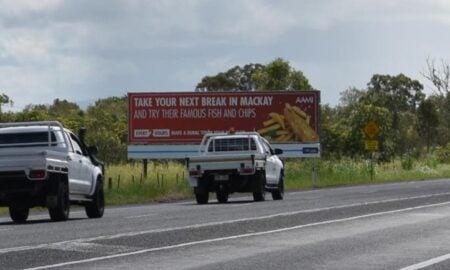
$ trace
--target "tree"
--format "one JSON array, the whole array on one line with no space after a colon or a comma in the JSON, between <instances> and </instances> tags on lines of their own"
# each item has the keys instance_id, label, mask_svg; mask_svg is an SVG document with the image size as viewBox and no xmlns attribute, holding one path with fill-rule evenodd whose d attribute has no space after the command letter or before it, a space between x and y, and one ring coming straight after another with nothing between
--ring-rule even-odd
<instances>
[{"instance_id":1,"label":"tree","mask_svg":"<svg viewBox=\"0 0 450 270\"><path fill-rule=\"evenodd\" d=\"M16 114L16 118L15 121L51 121L55 120L59 121L66 127L74 131L78 130L84 123L84 112L79 107L76 103L73 103L66 100L61 100L57 98L54 100L52 105L42 105L44 104L36 105L27 105L23 111Z\"/></svg>"},{"instance_id":2,"label":"tree","mask_svg":"<svg viewBox=\"0 0 450 270\"><path fill-rule=\"evenodd\" d=\"M6 94L0 94L0 117L3 111L2 108L3 105L10 104L11 104L12 106L13 102Z\"/></svg>"},{"instance_id":3,"label":"tree","mask_svg":"<svg viewBox=\"0 0 450 270\"><path fill-rule=\"evenodd\" d=\"M228 91L256 91L256 86L252 79L252 75L257 71L262 69L264 67L260 64L248 64L243 67L237 66L232 68L225 72L221 72L214 76L205 76L200 83L197 84L196 89L197 92L205 92Z\"/></svg>"},{"instance_id":4,"label":"tree","mask_svg":"<svg viewBox=\"0 0 450 270\"><path fill-rule=\"evenodd\" d=\"M364 145L364 142L366 138L363 129L369 121L374 121L380 126L380 132L378 136L379 146L380 160L385 161L390 160L394 155L394 151L392 139L392 119L390 111L385 108L372 105L368 105L360 104L352 113L349 118L342 120L341 124L344 129L344 147L346 154L352 157L359 156L363 156L366 152Z\"/></svg>"},{"instance_id":5,"label":"tree","mask_svg":"<svg viewBox=\"0 0 450 270\"><path fill-rule=\"evenodd\" d=\"M340 93L340 104L338 104L342 107L352 107L360 103L360 102L364 97L366 95L366 91L364 90L357 89L356 87L350 87Z\"/></svg>"},{"instance_id":6,"label":"tree","mask_svg":"<svg viewBox=\"0 0 450 270\"><path fill-rule=\"evenodd\" d=\"M427 99L422 102L419 106L417 113L418 117L417 128L421 137L426 143L427 151L428 152L432 143L433 143L439 122L439 118L436 106L431 100Z\"/></svg>"},{"instance_id":7,"label":"tree","mask_svg":"<svg viewBox=\"0 0 450 270\"><path fill-rule=\"evenodd\" d=\"M225 72L221 72L216 75L203 77L200 83L198 83L195 90L199 92L230 91L248 91L271 90L310 90L312 88L308 80L301 71L298 71L291 67L289 63L281 58L277 58L266 66L259 64L248 64L243 67L237 66L234 67Z\"/></svg>"},{"instance_id":8,"label":"tree","mask_svg":"<svg viewBox=\"0 0 450 270\"><path fill-rule=\"evenodd\" d=\"M437 66L434 59L427 58L426 63L427 61L427 70L421 74L433 84L438 95L444 96L448 96L450 89L450 65L443 60L441 60L441 65Z\"/></svg>"},{"instance_id":9,"label":"tree","mask_svg":"<svg viewBox=\"0 0 450 270\"><path fill-rule=\"evenodd\" d=\"M342 118L339 117L339 112L340 108L332 108L328 105L321 105L320 110L320 138L323 158L335 158L339 159L345 151L344 147L344 139L343 137L344 131L341 124Z\"/></svg>"},{"instance_id":10,"label":"tree","mask_svg":"<svg viewBox=\"0 0 450 270\"><path fill-rule=\"evenodd\" d=\"M312 89L311 85L310 85L308 80L301 71L296 70L290 66L289 62L281 58L277 58L266 66L261 70L254 73L252 78L256 85L257 89L262 90L308 90Z\"/></svg>"},{"instance_id":11,"label":"tree","mask_svg":"<svg viewBox=\"0 0 450 270\"><path fill-rule=\"evenodd\" d=\"M434 94L429 98L431 102L435 104L439 119L440 124L437 128L437 133L436 140L439 145L444 146L450 141L450 72L450 67L448 63L441 59L440 65L436 64L435 60L428 58L426 62L427 62L427 67L426 71L421 74L432 83L434 87Z\"/></svg>"},{"instance_id":12,"label":"tree","mask_svg":"<svg viewBox=\"0 0 450 270\"><path fill-rule=\"evenodd\" d=\"M32 105L30 104L25 107L22 111L22 112L17 113L16 117L16 121L42 121L51 120L51 116L49 114L48 107L45 105Z\"/></svg>"},{"instance_id":13,"label":"tree","mask_svg":"<svg viewBox=\"0 0 450 270\"><path fill-rule=\"evenodd\" d=\"M402 149L406 149L402 145L403 137L401 136L406 134L401 128L400 121L402 114L408 112L415 113L418 105L424 100L425 96L422 85L419 81L410 79L410 78L402 74L396 76L384 75L379 75L377 74L373 76L368 84L368 89L366 94L361 101L366 104L371 104L388 109L392 114L393 141L396 148L395 152L402 155ZM410 123L408 124L412 125L415 123Z\"/></svg>"},{"instance_id":14,"label":"tree","mask_svg":"<svg viewBox=\"0 0 450 270\"><path fill-rule=\"evenodd\" d=\"M70 102L66 100L61 100L57 98L53 102L53 104L48 107L48 113L51 119L60 121L65 126L70 129L75 131L84 125L84 113L76 103Z\"/></svg>"},{"instance_id":15,"label":"tree","mask_svg":"<svg viewBox=\"0 0 450 270\"><path fill-rule=\"evenodd\" d=\"M402 74L395 76L374 74L373 76L368 84L368 90L366 96L366 100L373 104L387 108L395 113L401 111L414 111L419 103L425 98L425 94L423 92L423 86L419 81L410 79L410 78Z\"/></svg>"},{"instance_id":16,"label":"tree","mask_svg":"<svg viewBox=\"0 0 450 270\"><path fill-rule=\"evenodd\" d=\"M112 163L125 162L127 158L127 132L128 128L127 121L127 96L122 97L111 97L104 99L99 99L93 106L89 106L85 115L85 124L87 129L86 140L89 145L96 145L99 150L98 158L107 163Z\"/></svg>"}]
</instances>

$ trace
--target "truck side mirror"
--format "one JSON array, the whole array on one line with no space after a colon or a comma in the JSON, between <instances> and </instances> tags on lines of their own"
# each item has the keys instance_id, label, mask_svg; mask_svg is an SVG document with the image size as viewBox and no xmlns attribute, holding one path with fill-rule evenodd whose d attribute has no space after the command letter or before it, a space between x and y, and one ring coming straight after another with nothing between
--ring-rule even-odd
<instances>
[{"instance_id":1,"label":"truck side mirror","mask_svg":"<svg viewBox=\"0 0 450 270\"><path fill-rule=\"evenodd\" d=\"M283 154L283 150L278 148L275 148L274 151L275 151L275 155L279 155Z\"/></svg>"},{"instance_id":2,"label":"truck side mirror","mask_svg":"<svg viewBox=\"0 0 450 270\"><path fill-rule=\"evenodd\" d=\"M92 154L93 155L97 155L98 151L98 148L95 146L89 146L88 148L88 152Z\"/></svg>"},{"instance_id":3,"label":"truck side mirror","mask_svg":"<svg viewBox=\"0 0 450 270\"><path fill-rule=\"evenodd\" d=\"M84 142L85 136L87 129L83 127L81 127L80 129L79 127L78 133L78 137L82 143L86 143Z\"/></svg>"}]
</instances>

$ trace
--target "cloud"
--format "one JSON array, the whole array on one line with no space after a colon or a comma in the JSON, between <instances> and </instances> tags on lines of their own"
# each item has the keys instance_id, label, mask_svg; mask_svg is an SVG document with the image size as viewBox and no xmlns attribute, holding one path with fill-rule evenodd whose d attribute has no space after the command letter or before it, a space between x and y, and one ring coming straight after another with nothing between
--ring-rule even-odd
<instances>
[{"instance_id":1,"label":"cloud","mask_svg":"<svg viewBox=\"0 0 450 270\"><path fill-rule=\"evenodd\" d=\"M313 78L312 83L324 91L342 91L347 87L368 80L372 72L388 72L406 67L411 68L411 61L425 63L425 56L438 57L447 57L448 39L441 35L450 27L450 2L443 0L336 0L297 1L253 0L241 1L179 0L114 0L106 1L20 0L12 1L0 0L0 93L4 92L12 98L18 110L30 103L50 103L56 98L68 99L72 101L94 99L115 95L121 95L130 90L155 91L162 90L192 91L202 77L226 70L234 66L249 63L267 63L277 57L284 57ZM384 63L394 56L399 60L394 63ZM436 43L428 41L440 38Z\"/></svg>"}]
</instances>

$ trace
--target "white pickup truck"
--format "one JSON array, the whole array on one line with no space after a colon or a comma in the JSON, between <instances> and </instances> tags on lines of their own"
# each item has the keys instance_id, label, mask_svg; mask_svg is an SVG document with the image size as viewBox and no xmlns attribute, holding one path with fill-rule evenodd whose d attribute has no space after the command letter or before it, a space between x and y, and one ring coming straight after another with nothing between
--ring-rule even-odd
<instances>
[{"instance_id":1,"label":"white pickup truck","mask_svg":"<svg viewBox=\"0 0 450 270\"><path fill-rule=\"evenodd\" d=\"M56 121L39 122L0 123L0 206L5 206L9 208L9 213L12 220L19 223L27 221L30 208L37 206L47 207L52 221L63 221L69 218L70 204L84 205L88 218L102 218L104 211L103 173L103 164L94 157L97 152L96 147L87 147L84 142L84 129L80 129L80 137L76 135Z\"/></svg>"},{"instance_id":2,"label":"white pickup truck","mask_svg":"<svg viewBox=\"0 0 450 270\"><path fill-rule=\"evenodd\" d=\"M256 132L237 132L235 133L213 133L205 134L202 141L197 155L186 158L186 165L189 176L189 183L193 190L198 204L204 204L208 203L210 192L215 192L219 203L226 203L230 194L236 192L252 192L254 201L265 201L265 191L270 191L274 200L279 200L283 199L284 193L284 165L282 161L278 156L283 153L281 149L272 149L268 141Z\"/></svg>"}]
</instances>

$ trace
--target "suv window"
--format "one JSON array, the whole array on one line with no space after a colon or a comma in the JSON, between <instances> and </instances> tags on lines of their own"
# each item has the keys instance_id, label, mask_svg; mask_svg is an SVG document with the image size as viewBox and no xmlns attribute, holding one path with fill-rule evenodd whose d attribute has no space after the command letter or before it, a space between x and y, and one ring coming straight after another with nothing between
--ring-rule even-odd
<instances>
[{"instance_id":1,"label":"suv window","mask_svg":"<svg viewBox=\"0 0 450 270\"><path fill-rule=\"evenodd\" d=\"M48 136L48 132L27 132L25 133L10 133L0 134L0 143L1 147L14 147L21 146L19 144L23 144L23 146L48 146L48 142L49 140ZM52 146L56 146L57 142L55 134L51 131L51 138Z\"/></svg>"},{"instance_id":2,"label":"suv window","mask_svg":"<svg viewBox=\"0 0 450 270\"><path fill-rule=\"evenodd\" d=\"M245 137L247 138L227 138L215 139L211 141L208 147L208 152L220 152L237 151L241 151L256 150L256 144L253 138L249 137Z\"/></svg>"},{"instance_id":3,"label":"suv window","mask_svg":"<svg viewBox=\"0 0 450 270\"><path fill-rule=\"evenodd\" d=\"M262 146L264 150L267 154L274 154L274 152L270 146L270 145L265 139L261 139L260 141Z\"/></svg>"},{"instance_id":4,"label":"suv window","mask_svg":"<svg viewBox=\"0 0 450 270\"><path fill-rule=\"evenodd\" d=\"M74 152L79 154L82 155L87 155L83 149L83 148L80 143L78 139L74 134L70 133L68 134L72 143L73 149Z\"/></svg>"}]
</instances>

